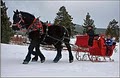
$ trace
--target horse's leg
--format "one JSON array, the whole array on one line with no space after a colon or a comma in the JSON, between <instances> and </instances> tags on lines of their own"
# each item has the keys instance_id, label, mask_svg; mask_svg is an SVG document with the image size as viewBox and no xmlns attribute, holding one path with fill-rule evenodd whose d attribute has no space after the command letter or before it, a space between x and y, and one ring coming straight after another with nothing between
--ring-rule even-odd
<instances>
[{"instance_id":1,"label":"horse's leg","mask_svg":"<svg viewBox=\"0 0 120 78\"><path fill-rule=\"evenodd\" d=\"M55 63L57 63L62 57L61 50L62 52L63 47L61 42L59 43L55 45L54 45L57 50L57 54L53 61Z\"/></svg>"},{"instance_id":2,"label":"horse's leg","mask_svg":"<svg viewBox=\"0 0 120 78\"><path fill-rule=\"evenodd\" d=\"M34 45L30 44L30 46L28 48L28 53L23 63L24 64L28 64L31 58L31 55L33 51L34 47Z\"/></svg>"},{"instance_id":3,"label":"horse's leg","mask_svg":"<svg viewBox=\"0 0 120 78\"><path fill-rule=\"evenodd\" d=\"M38 60L38 55L36 51L34 51L31 53L35 56L32 58L33 63L34 62Z\"/></svg>"},{"instance_id":4,"label":"horse's leg","mask_svg":"<svg viewBox=\"0 0 120 78\"><path fill-rule=\"evenodd\" d=\"M73 55L71 51L71 47L69 43L70 42L66 43L65 44L68 50L69 54L69 62L72 63L74 58L73 59Z\"/></svg>"},{"instance_id":5,"label":"horse's leg","mask_svg":"<svg viewBox=\"0 0 120 78\"><path fill-rule=\"evenodd\" d=\"M45 57L44 56L41 52L39 48L41 46L39 44L35 46L36 51L36 55L40 57L41 61L42 64L45 60Z\"/></svg>"}]
</instances>

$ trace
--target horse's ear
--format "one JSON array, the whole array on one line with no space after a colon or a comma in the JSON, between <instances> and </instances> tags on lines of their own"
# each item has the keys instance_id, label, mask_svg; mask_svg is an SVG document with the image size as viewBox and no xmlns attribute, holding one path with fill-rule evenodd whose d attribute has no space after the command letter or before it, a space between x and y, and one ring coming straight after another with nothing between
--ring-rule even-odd
<instances>
[{"instance_id":1,"label":"horse's ear","mask_svg":"<svg viewBox=\"0 0 120 78\"><path fill-rule=\"evenodd\" d=\"M17 8L16 11L17 14L19 12Z\"/></svg>"},{"instance_id":2,"label":"horse's ear","mask_svg":"<svg viewBox=\"0 0 120 78\"><path fill-rule=\"evenodd\" d=\"M15 11L12 12L17 13Z\"/></svg>"}]
</instances>

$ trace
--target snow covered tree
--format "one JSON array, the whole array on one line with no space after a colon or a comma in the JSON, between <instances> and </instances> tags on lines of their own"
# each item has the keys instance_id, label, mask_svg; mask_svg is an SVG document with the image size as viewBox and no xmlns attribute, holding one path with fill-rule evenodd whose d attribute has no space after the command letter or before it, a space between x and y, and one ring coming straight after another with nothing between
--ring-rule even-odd
<instances>
[{"instance_id":1,"label":"snow covered tree","mask_svg":"<svg viewBox=\"0 0 120 78\"><path fill-rule=\"evenodd\" d=\"M117 26L118 22L114 19L111 21L110 21L106 31L106 35L111 35L111 36L116 38L116 41L119 41L120 34L119 36L120 33L119 30L120 29L118 25Z\"/></svg>"},{"instance_id":2,"label":"snow covered tree","mask_svg":"<svg viewBox=\"0 0 120 78\"><path fill-rule=\"evenodd\" d=\"M69 35L72 36L73 36L75 31L74 32L75 28L72 22L72 20L73 19L68 13L66 10L67 9L63 6L61 7L60 8L54 21L55 26L56 25L60 25L66 27L66 28L69 32Z\"/></svg>"},{"instance_id":3,"label":"snow covered tree","mask_svg":"<svg viewBox=\"0 0 120 78\"><path fill-rule=\"evenodd\" d=\"M90 13L87 13L86 18L85 20L84 18L84 25L82 25L84 29L83 32L84 33L86 33L88 28L88 26L92 26L95 31L95 29L94 20L89 18L92 17L88 14Z\"/></svg>"},{"instance_id":4,"label":"snow covered tree","mask_svg":"<svg viewBox=\"0 0 120 78\"><path fill-rule=\"evenodd\" d=\"M5 4L6 3L1 0L1 7L0 5L1 11L1 42L4 43L9 43L11 35L13 34L11 28L10 29L11 22L8 20L10 19L7 15L7 9L8 9Z\"/></svg>"}]
</instances>

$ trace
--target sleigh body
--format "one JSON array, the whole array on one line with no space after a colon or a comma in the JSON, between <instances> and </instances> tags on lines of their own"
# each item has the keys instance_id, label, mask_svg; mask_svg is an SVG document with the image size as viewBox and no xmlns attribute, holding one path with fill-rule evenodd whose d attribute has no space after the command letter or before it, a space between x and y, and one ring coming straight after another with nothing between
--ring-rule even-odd
<instances>
[{"instance_id":1,"label":"sleigh body","mask_svg":"<svg viewBox=\"0 0 120 78\"><path fill-rule=\"evenodd\" d=\"M75 45L77 46L76 49L76 59L80 61L88 61L89 60L93 62L104 62L102 61L106 62L109 61L113 61L115 60L111 59L112 54L113 56L113 51L115 47L115 45L110 46L112 47L107 47L105 44L104 40L101 38L98 40L94 39L93 41L93 45L91 48L88 44L89 36L87 35L78 35L80 36L76 36L76 41ZM108 53L106 56L106 51L108 51Z\"/></svg>"}]
</instances>

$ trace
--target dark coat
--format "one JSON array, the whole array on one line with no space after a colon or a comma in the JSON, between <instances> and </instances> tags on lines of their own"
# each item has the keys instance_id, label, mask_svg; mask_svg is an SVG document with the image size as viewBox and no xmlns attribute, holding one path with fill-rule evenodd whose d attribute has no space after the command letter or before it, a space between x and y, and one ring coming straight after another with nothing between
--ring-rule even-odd
<instances>
[{"instance_id":1,"label":"dark coat","mask_svg":"<svg viewBox=\"0 0 120 78\"><path fill-rule=\"evenodd\" d=\"M89 36L90 37L94 37L94 31L91 29L87 31L87 33Z\"/></svg>"},{"instance_id":2,"label":"dark coat","mask_svg":"<svg viewBox=\"0 0 120 78\"><path fill-rule=\"evenodd\" d=\"M95 32L91 29L87 31L87 33L89 36L89 38L88 45L91 46L93 45L94 33Z\"/></svg>"}]
</instances>

